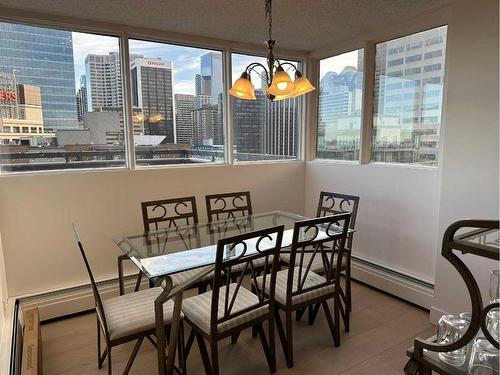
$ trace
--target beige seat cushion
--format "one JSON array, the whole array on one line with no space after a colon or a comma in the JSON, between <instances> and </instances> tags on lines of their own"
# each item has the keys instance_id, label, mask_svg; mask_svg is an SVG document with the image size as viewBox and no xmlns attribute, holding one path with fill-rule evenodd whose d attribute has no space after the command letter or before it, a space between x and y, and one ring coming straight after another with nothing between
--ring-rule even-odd
<instances>
[{"instance_id":1,"label":"beige seat cushion","mask_svg":"<svg viewBox=\"0 0 500 375\"><path fill-rule=\"evenodd\" d=\"M205 267L201 267L193 269L172 274L170 276L172 280L172 284L175 286L195 277L201 272L206 269L207 269L212 266L207 266ZM199 282L212 280L214 275L213 271L202 278Z\"/></svg>"},{"instance_id":2,"label":"beige seat cushion","mask_svg":"<svg viewBox=\"0 0 500 375\"><path fill-rule=\"evenodd\" d=\"M155 316L154 301L162 292L164 288L159 287L142 290L134 293L127 294L102 301L110 338L113 340L141 332L147 331L155 327ZM171 323L174 303L169 300L164 306L164 321L167 325Z\"/></svg>"},{"instance_id":3,"label":"beige seat cushion","mask_svg":"<svg viewBox=\"0 0 500 375\"><path fill-rule=\"evenodd\" d=\"M296 295L292 297L292 304L294 305L308 301L318 297L332 293L335 289L334 284L319 287L309 291ZM286 270L279 271L276 276L275 291L275 300L281 304L286 305L288 273L289 269L284 269ZM302 289L303 290L326 283L326 279L310 270L308 273ZM299 267L295 267L292 286L292 291L297 292L298 288ZM268 274L266 278L266 284L264 287L265 292L269 293L270 278ZM262 291L263 277L261 276L257 278L257 285ZM302 272L301 277L302 279L306 269L302 266Z\"/></svg>"},{"instance_id":4,"label":"beige seat cushion","mask_svg":"<svg viewBox=\"0 0 500 375\"><path fill-rule=\"evenodd\" d=\"M186 318L195 325L206 333L210 333L211 310L212 298L212 290L208 292L183 300L182 310ZM221 323L217 327L218 333L223 332L252 320L268 313L268 306L262 306ZM255 305L259 303L258 297L250 291L242 286L239 287L231 313L233 314L244 309ZM225 286L219 290L218 313L218 319L224 317L225 295ZM237 286L236 282L229 285L229 304L232 299Z\"/></svg>"},{"instance_id":5,"label":"beige seat cushion","mask_svg":"<svg viewBox=\"0 0 500 375\"><path fill-rule=\"evenodd\" d=\"M324 273L324 266L321 254L319 252L314 255L314 258L312 263L310 269L311 270L317 273ZM302 266L307 268L310 260L313 257L313 253L306 252L304 255L303 262ZM280 258L283 263L288 264L290 263L290 253L281 253ZM347 257L345 254L342 258L342 265L341 269L344 270L347 268ZM298 265L300 261L300 256L298 252L295 261L295 265ZM338 255L334 253L334 260L333 269L335 269Z\"/></svg>"}]
</instances>

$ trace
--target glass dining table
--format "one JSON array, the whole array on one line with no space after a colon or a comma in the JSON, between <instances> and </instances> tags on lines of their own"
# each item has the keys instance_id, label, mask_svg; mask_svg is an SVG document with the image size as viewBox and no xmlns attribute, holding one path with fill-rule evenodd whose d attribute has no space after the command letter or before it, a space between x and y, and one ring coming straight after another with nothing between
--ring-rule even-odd
<instances>
[{"instance_id":1,"label":"glass dining table","mask_svg":"<svg viewBox=\"0 0 500 375\"><path fill-rule=\"evenodd\" d=\"M159 285L166 280L164 291L155 302L156 327L159 374L172 374L174 369L175 347L180 318L183 291L198 280L209 274L214 268L202 266L214 266L217 244L220 239L255 231L283 225L284 229L282 247L289 247L292 243L293 229L296 222L307 219L306 217L282 211L274 211L239 217L231 217L223 220L206 223L199 223L183 226L172 226L160 230L119 236L114 238L114 242L123 252L153 284ZM168 353L159 349L165 347L165 336L163 318L163 304L170 299L174 299L174 307L168 349ZM182 284L173 286L169 276L179 272L190 270L200 268L200 272L187 282Z\"/></svg>"}]
</instances>

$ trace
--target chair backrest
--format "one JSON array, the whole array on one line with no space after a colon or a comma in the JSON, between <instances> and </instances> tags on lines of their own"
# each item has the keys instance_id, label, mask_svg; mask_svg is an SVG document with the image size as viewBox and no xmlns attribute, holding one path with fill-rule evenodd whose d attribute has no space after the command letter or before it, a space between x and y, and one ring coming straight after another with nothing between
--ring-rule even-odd
<instances>
[{"instance_id":1,"label":"chair backrest","mask_svg":"<svg viewBox=\"0 0 500 375\"><path fill-rule=\"evenodd\" d=\"M75 239L77 243L82 257L87 271L91 282L91 285L95 300L96 310L99 318L98 320L105 334L106 338L109 338L109 333L107 325L106 318L101 298L94 278L87 258L82 244L75 224L72 224Z\"/></svg>"},{"instance_id":2,"label":"chair backrest","mask_svg":"<svg viewBox=\"0 0 500 375\"><path fill-rule=\"evenodd\" d=\"M349 213L342 213L334 215L300 221L295 223L292 243L290 253L290 265L296 264L296 267L289 267L288 271L287 288L287 304L292 304L292 297L320 288L330 285L335 285L335 290L338 294L342 259L345 247L351 214ZM323 268L320 272L325 279L323 283L312 285L306 282L310 274L313 261L317 256L322 260ZM305 257L306 254L311 254L311 257Z\"/></svg>"},{"instance_id":3,"label":"chair backrest","mask_svg":"<svg viewBox=\"0 0 500 375\"><path fill-rule=\"evenodd\" d=\"M284 226L275 227L218 240L212 292L211 315L211 334L216 334L218 325L245 313L270 305L274 299L276 275L279 265L279 257L283 234ZM233 312L235 301L243 287L242 282L246 275L249 275L250 281L256 290L258 302L241 310ZM263 283L270 282L270 289L269 293L260 292L257 283L258 271L262 271ZM219 305L219 296L223 296L223 304ZM257 260L259 270L255 269Z\"/></svg>"},{"instance_id":4,"label":"chair backrest","mask_svg":"<svg viewBox=\"0 0 500 375\"><path fill-rule=\"evenodd\" d=\"M164 228L168 228L199 223L197 213L196 200L194 196L191 197L186 197L144 202L141 203L143 221L145 233L146 232L157 230Z\"/></svg>"},{"instance_id":5,"label":"chair backrest","mask_svg":"<svg viewBox=\"0 0 500 375\"><path fill-rule=\"evenodd\" d=\"M250 196L250 192L246 191L247 192L239 192L208 195L205 197L206 201L207 214L209 222L242 216L252 215L252 208Z\"/></svg>"},{"instance_id":6,"label":"chair backrest","mask_svg":"<svg viewBox=\"0 0 500 375\"><path fill-rule=\"evenodd\" d=\"M327 192L321 191L317 211L317 217L321 217L334 214L349 212L351 213L350 225L349 228L354 230L356 221L357 214L360 197L358 196L343 194L332 192ZM351 250L352 244L353 236L349 234L347 247Z\"/></svg>"}]
</instances>

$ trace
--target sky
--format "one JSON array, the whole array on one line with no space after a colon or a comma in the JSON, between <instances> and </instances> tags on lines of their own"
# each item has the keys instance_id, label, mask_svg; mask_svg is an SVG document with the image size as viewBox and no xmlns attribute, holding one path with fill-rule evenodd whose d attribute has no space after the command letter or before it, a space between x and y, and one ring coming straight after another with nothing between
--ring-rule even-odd
<instances>
[{"instance_id":1,"label":"sky","mask_svg":"<svg viewBox=\"0 0 500 375\"><path fill-rule=\"evenodd\" d=\"M358 61L358 50L354 50L356 51L349 52L322 60L320 62L320 80L327 72L331 71L339 73L347 66L352 66L357 67Z\"/></svg>"},{"instance_id":2,"label":"sky","mask_svg":"<svg viewBox=\"0 0 500 375\"><path fill-rule=\"evenodd\" d=\"M195 94L195 75L200 73L200 57L212 50L135 40L129 40L130 54L141 54L148 58L160 58L164 60L172 62L174 74L174 94ZM110 52L118 52L119 48L119 39L114 37L73 32L73 50L75 69L75 82L78 90L81 75L85 74L85 59L88 54L107 54ZM266 65L266 61L264 57L260 57L237 54L232 54L232 80L234 82L251 62L259 62ZM261 84L260 79L257 74L252 73L252 82L256 88L260 88ZM289 67L286 69L292 78L294 73L293 69ZM357 53L354 59L351 55L355 66L357 61ZM335 67L339 64L336 60L331 66ZM264 49L262 53L267 53Z\"/></svg>"},{"instance_id":3,"label":"sky","mask_svg":"<svg viewBox=\"0 0 500 375\"><path fill-rule=\"evenodd\" d=\"M211 50L158 43L149 42L134 40L129 40L130 54L140 54L148 58L160 58L166 61L171 61L173 65L174 77L174 92L177 94L194 94L195 90L194 83L195 75L200 73L200 57ZM85 59L88 54L107 54L110 52L118 52L119 48L119 43L118 38L105 36L73 32L73 49L75 69L75 81L78 85L80 81L79 77L85 73Z\"/></svg>"}]
</instances>

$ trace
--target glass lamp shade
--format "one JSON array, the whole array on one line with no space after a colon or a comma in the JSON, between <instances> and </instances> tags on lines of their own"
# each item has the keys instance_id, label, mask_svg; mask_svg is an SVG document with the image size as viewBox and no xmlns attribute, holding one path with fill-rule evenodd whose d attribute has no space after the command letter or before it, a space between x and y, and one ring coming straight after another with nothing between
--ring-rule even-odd
<instances>
[{"instance_id":1,"label":"glass lamp shade","mask_svg":"<svg viewBox=\"0 0 500 375\"><path fill-rule=\"evenodd\" d=\"M269 93L277 97L289 94L294 88L294 85L289 76L281 67L278 67L272 79L272 82L268 89Z\"/></svg>"},{"instance_id":2,"label":"glass lamp shade","mask_svg":"<svg viewBox=\"0 0 500 375\"><path fill-rule=\"evenodd\" d=\"M252 85L250 77L245 71L241 76L241 77L237 79L229 91L230 94L240 99L251 100L256 100L253 83Z\"/></svg>"},{"instance_id":3,"label":"glass lamp shade","mask_svg":"<svg viewBox=\"0 0 500 375\"><path fill-rule=\"evenodd\" d=\"M312 91L316 89L309 81L306 77L302 76L302 75L298 70L296 73L296 77L293 83L294 83L294 89L292 93L290 94L293 96L299 96L307 93Z\"/></svg>"},{"instance_id":4,"label":"glass lamp shade","mask_svg":"<svg viewBox=\"0 0 500 375\"><path fill-rule=\"evenodd\" d=\"M275 96L273 95L272 101L277 101L285 99L290 98L293 96L289 94L285 94L287 95L281 95ZM269 91L269 86L266 86L265 90L264 91L268 97L271 95Z\"/></svg>"}]
</instances>

